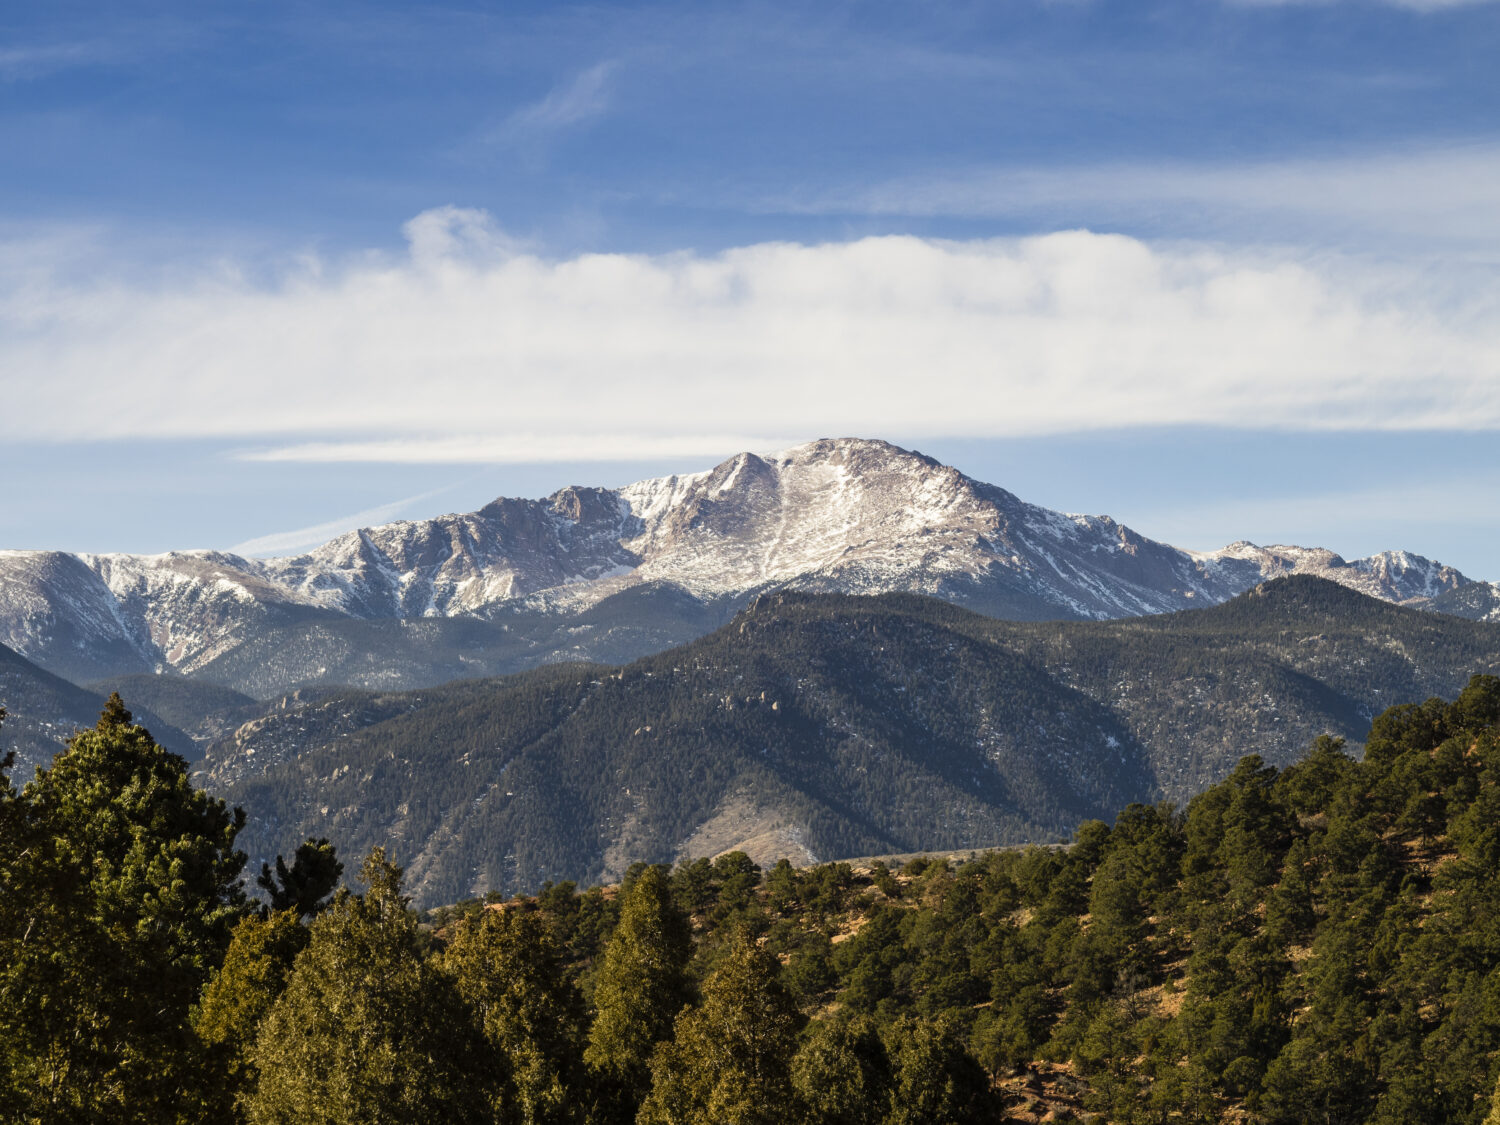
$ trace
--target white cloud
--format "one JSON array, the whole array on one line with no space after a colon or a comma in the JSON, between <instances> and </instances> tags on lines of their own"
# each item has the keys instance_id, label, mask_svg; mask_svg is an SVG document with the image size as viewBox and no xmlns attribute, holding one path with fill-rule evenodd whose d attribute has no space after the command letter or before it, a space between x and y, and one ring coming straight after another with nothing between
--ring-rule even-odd
<instances>
[{"instance_id":1,"label":"white cloud","mask_svg":"<svg viewBox=\"0 0 1500 1125\"><path fill-rule=\"evenodd\" d=\"M1223 165L1163 161L1062 167L974 167L896 179L805 198L770 199L757 204L761 210L792 213L1031 218L1086 213L1098 221L1158 224L1161 216L1170 216L1174 228L1228 228L1243 236L1246 228L1263 227L1290 233L1300 242L1429 245L1436 240L1466 252L1500 252L1500 144L1486 140L1419 150Z\"/></svg>"},{"instance_id":2,"label":"white cloud","mask_svg":"<svg viewBox=\"0 0 1500 1125\"><path fill-rule=\"evenodd\" d=\"M521 108L510 114L492 134L489 139L496 142L514 141L552 134L603 114L608 110L610 103L609 83L616 64L606 61L584 70L565 83L556 87L541 100Z\"/></svg>"},{"instance_id":3,"label":"white cloud","mask_svg":"<svg viewBox=\"0 0 1500 1125\"><path fill-rule=\"evenodd\" d=\"M245 556L283 556L312 548L348 531L390 522L422 502L433 498L449 490L445 488L431 491L371 508L339 518L295 530L273 533L250 539L229 548L229 552Z\"/></svg>"},{"instance_id":4,"label":"white cloud","mask_svg":"<svg viewBox=\"0 0 1500 1125\"><path fill-rule=\"evenodd\" d=\"M722 457L727 451L769 451L794 444L798 438L732 433L700 434L624 433L581 433L546 433L462 434L297 443L241 452L237 459L257 462L386 463L456 463L531 464L645 460L692 456Z\"/></svg>"},{"instance_id":5,"label":"white cloud","mask_svg":"<svg viewBox=\"0 0 1500 1125\"><path fill-rule=\"evenodd\" d=\"M440 267L443 262L464 259L477 262L496 261L523 252L525 244L502 231L486 211L449 205L425 211L408 221L402 228L413 264L419 268Z\"/></svg>"},{"instance_id":6,"label":"white cloud","mask_svg":"<svg viewBox=\"0 0 1500 1125\"><path fill-rule=\"evenodd\" d=\"M323 443L297 456L469 460L489 440L501 461L510 448L540 460L550 440L572 460L592 445L611 458L699 450L700 444L825 434L1002 435L1169 423L1318 428L1500 427L1500 285L1492 277L1459 293L1441 273L1364 260L1151 244L1082 230L1014 240L943 242L896 236L822 245L764 243L710 255L590 254L556 261L519 251L479 213L442 209L409 223L411 255L309 265L270 285L217 265L198 282L103 280L105 268L69 280L31 267L8 269L0 247L0 380L9 432L30 440L157 436L269 438L279 447Z\"/></svg>"}]
</instances>

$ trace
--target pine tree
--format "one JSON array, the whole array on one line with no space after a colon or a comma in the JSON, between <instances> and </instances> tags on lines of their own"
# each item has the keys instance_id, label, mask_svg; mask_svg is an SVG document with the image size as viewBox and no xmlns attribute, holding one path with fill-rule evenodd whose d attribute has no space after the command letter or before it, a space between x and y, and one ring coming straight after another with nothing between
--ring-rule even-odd
<instances>
[{"instance_id":1,"label":"pine tree","mask_svg":"<svg viewBox=\"0 0 1500 1125\"><path fill-rule=\"evenodd\" d=\"M492 1054L483 1050L471 1015L448 980L422 958L416 919L400 889L401 871L376 847L364 863L360 878L369 888L363 896L342 892L313 925L308 946L297 958L286 987L262 1023L250 1060L260 1077L246 1104L251 1125L395 1125L485 1122L504 1117L503 1075L497 1072Z\"/></svg>"},{"instance_id":2,"label":"pine tree","mask_svg":"<svg viewBox=\"0 0 1500 1125\"><path fill-rule=\"evenodd\" d=\"M256 881L258 886L267 893L271 911L294 910L299 917L310 918L327 907L345 866L337 857L333 845L325 838L309 838L295 852L292 867L288 868L282 856L277 855L274 873L268 864L262 864L262 870Z\"/></svg>"},{"instance_id":3,"label":"pine tree","mask_svg":"<svg viewBox=\"0 0 1500 1125\"><path fill-rule=\"evenodd\" d=\"M966 1049L958 1029L950 1019L926 1020L906 1018L893 1025L886 1034L886 1048L891 1061L893 1079L887 1125L975 1125L996 1120L1000 1109L991 1097L987 1075Z\"/></svg>"},{"instance_id":4,"label":"pine tree","mask_svg":"<svg viewBox=\"0 0 1500 1125\"><path fill-rule=\"evenodd\" d=\"M851 1019L824 1019L813 1022L792 1062L791 1075L803 1118L820 1125L882 1125L888 1108L891 1082L890 1063L873 1021L864 1016Z\"/></svg>"},{"instance_id":5,"label":"pine tree","mask_svg":"<svg viewBox=\"0 0 1500 1125\"><path fill-rule=\"evenodd\" d=\"M687 920L673 903L666 874L657 867L640 872L624 893L620 921L605 951L594 995L596 1012L584 1058L594 1075L601 1102L599 1113L606 1120L631 1121L650 1084L650 1058L657 1044L671 1036L674 1019L689 997L685 969L691 950Z\"/></svg>"},{"instance_id":6,"label":"pine tree","mask_svg":"<svg viewBox=\"0 0 1500 1125\"><path fill-rule=\"evenodd\" d=\"M779 963L744 936L737 938L727 958L704 985L702 1006L684 1011L676 1021L674 1039L660 1044L651 1062L652 1086L637 1119L639 1125L785 1125L797 1105L789 1073L800 1020L794 1003L779 981Z\"/></svg>"},{"instance_id":7,"label":"pine tree","mask_svg":"<svg viewBox=\"0 0 1500 1125\"><path fill-rule=\"evenodd\" d=\"M233 925L248 910L238 880L245 858L233 846L244 817L192 787L186 761L158 746L115 695L111 696L96 727L73 736L66 749L19 794L4 797L9 830L24 835L25 846L4 856L5 925L0 934L0 1049L11 1086L10 1112L18 1121L79 1119L162 1122L193 1115L189 1094L196 1084L200 1050L189 1023L190 1009L204 981L223 956Z\"/></svg>"},{"instance_id":8,"label":"pine tree","mask_svg":"<svg viewBox=\"0 0 1500 1125\"><path fill-rule=\"evenodd\" d=\"M234 931L222 967L208 983L193 1017L193 1026L208 1052L203 1074L204 1102L211 1116L229 1120L237 1119L247 1095L254 1089L256 1072L249 1059L261 1022L284 991L296 956L308 944L309 930L299 923L296 911L283 908L263 917L255 914L242 920Z\"/></svg>"},{"instance_id":9,"label":"pine tree","mask_svg":"<svg viewBox=\"0 0 1500 1125\"><path fill-rule=\"evenodd\" d=\"M511 1101L523 1125L553 1125L582 1119L580 1092L583 1015L581 996L565 976L558 952L538 914L512 909L484 911L478 918L461 920L444 955L443 966L468 1004L478 1013L485 1038L494 1052L504 1059L510 1075Z\"/></svg>"},{"instance_id":10,"label":"pine tree","mask_svg":"<svg viewBox=\"0 0 1500 1125\"><path fill-rule=\"evenodd\" d=\"M781 858L766 877L767 904L771 911L778 913L789 912L798 902L800 882L797 872L786 858Z\"/></svg>"},{"instance_id":11,"label":"pine tree","mask_svg":"<svg viewBox=\"0 0 1500 1125\"><path fill-rule=\"evenodd\" d=\"M15 762L14 752L0 752L0 955L10 960L18 936L23 927L19 923L26 914L26 887L21 865L16 859L27 851L24 809L8 775ZM0 1104L22 1106L25 1095L20 1088L26 1066L10 1044L0 1044ZM0 1000L8 1001L9 975L0 967ZM0 1030L4 1030L10 1022L0 1013ZM0 727L2 729L7 710L0 706Z\"/></svg>"}]
</instances>

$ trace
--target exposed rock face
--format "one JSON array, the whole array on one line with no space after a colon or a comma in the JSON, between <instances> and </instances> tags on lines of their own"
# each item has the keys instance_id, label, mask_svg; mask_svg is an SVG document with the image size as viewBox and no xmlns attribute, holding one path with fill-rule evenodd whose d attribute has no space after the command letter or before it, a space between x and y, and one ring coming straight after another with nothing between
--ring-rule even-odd
<instances>
[{"instance_id":1,"label":"exposed rock face","mask_svg":"<svg viewBox=\"0 0 1500 1125\"><path fill-rule=\"evenodd\" d=\"M744 452L706 472L645 481L617 490L570 487L542 500L499 499L476 512L360 529L295 558L250 559L211 550L153 556L0 552L0 640L47 668L78 681L165 667L191 674L268 630L342 619L492 618L519 610L568 615L637 585L672 586L703 601L782 587L850 593L901 591L937 595L1000 617L1019 619L1100 619L1156 613L1220 602L1266 578L1295 573L1318 574L1388 601L1421 606L1470 583L1454 569L1399 551L1348 562L1325 550L1237 543L1215 553L1192 553L1150 540L1105 516L1066 515L1033 505L924 456L876 440L821 440L766 457Z\"/></svg>"},{"instance_id":2,"label":"exposed rock face","mask_svg":"<svg viewBox=\"0 0 1500 1125\"><path fill-rule=\"evenodd\" d=\"M1450 590L1436 597L1425 608L1477 621L1500 622L1500 583L1477 581Z\"/></svg>"},{"instance_id":3,"label":"exposed rock face","mask_svg":"<svg viewBox=\"0 0 1500 1125\"><path fill-rule=\"evenodd\" d=\"M567 488L542 501L498 499L476 513L397 523L348 533L306 555L293 558L260 560L247 564L302 599L361 618L476 615L493 606L555 588L586 584L639 562L621 542L637 530L637 522L615 492L599 489Z\"/></svg>"},{"instance_id":4,"label":"exposed rock face","mask_svg":"<svg viewBox=\"0 0 1500 1125\"><path fill-rule=\"evenodd\" d=\"M29 655L46 668L78 683L116 672L149 671L160 658L143 618L131 616L88 559L59 552L0 551L0 643L19 653Z\"/></svg>"},{"instance_id":5,"label":"exposed rock face","mask_svg":"<svg viewBox=\"0 0 1500 1125\"><path fill-rule=\"evenodd\" d=\"M1329 579L1381 600L1424 608L1435 599L1469 583L1468 579L1453 568L1405 551L1387 551L1365 558L1348 561L1326 549L1277 545L1263 548L1242 540L1212 554L1196 556L1210 565L1215 561L1242 561L1254 563L1266 579L1293 574L1306 574Z\"/></svg>"},{"instance_id":6,"label":"exposed rock face","mask_svg":"<svg viewBox=\"0 0 1500 1125\"><path fill-rule=\"evenodd\" d=\"M646 528L630 545L642 557L641 565L618 581L666 580L704 596L771 585L859 593L903 590L997 606L1005 617L1119 617L1181 608L1197 596L1221 600L1253 581L1250 565L1242 583L1204 572L1186 553L1143 538L1107 517L1067 516L1027 504L1005 490L978 482L927 458L876 441L819 441L767 458L745 453L702 475L643 482L621 491Z\"/></svg>"}]
</instances>

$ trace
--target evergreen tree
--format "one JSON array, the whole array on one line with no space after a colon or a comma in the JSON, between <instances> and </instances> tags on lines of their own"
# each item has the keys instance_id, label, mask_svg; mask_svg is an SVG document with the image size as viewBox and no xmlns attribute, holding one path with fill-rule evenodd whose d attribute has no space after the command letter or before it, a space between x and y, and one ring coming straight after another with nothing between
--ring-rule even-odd
<instances>
[{"instance_id":1,"label":"evergreen tree","mask_svg":"<svg viewBox=\"0 0 1500 1125\"><path fill-rule=\"evenodd\" d=\"M1310 814L1325 811L1334 794L1356 766L1354 760L1344 753L1344 739L1323 735L1315 739L1307 755L1301 760L1282 772L1276 781L1276 789L1295 813Z\"/></svg>"},{"instance_id":2,"label":"evergreen tree","mask_svg":"<svg viewBox=\"0 0 1500 1125\"><path fill-rule=\"evenodd\" d=\"M285 988L297 954L306 947L310 934L293 909L280 909L264 917L255 914L244 919L236 926L221 968L208 983L193 1017L193 1026L207 1049L204 1073L204 1102L210 1116L238 1120L246 1097L254 1089L256 1072L249 1058L261 1022Z\"/></svg>"},{"instance_id":3,"label":"evergreen tree","mask_svg":"<svg viewBox=\"0 0 1500 1125\"><path fill-rule=\"evenodd\" d=\"M596 1012L584 1058L596 1080L600 1116L606 1120L630 1121L650 1086L650 1059L657 1044L671 1036L674 1021L689 996L685 969L691 952L688 922L672 900L668 878L660 868L650 867L641 872L623 893L620 920L604 954L594 994Z\"/></svg>"},{"instance_id":4,"label":"evergreen tree","mask_svg":"<svg viewBox=\"0 0 1500 1125\"><path fill-rule=\"evenodd\" d=\"M712 904L715 897L715 887L712 861L704 856L693 860L680 862L671 878L672 891L675 899L682 908L691 914L704 913Z\"/></svg>"},{"instance_id":5,"label":"evergreen tree","mask_svg":"<svg viewBox=\"0 0 1500 1125\"><path fill-rule=\"evenodd\" d=\"M505 1060L516 1118L525 1125L552 1125L581 1119L580 1091L583 1018L581 996L564 974L560 958L541 918L535 913L516 908L484 911L477 919L462 919L443 957L443 967L454 980L461 995L478 1014L484 1034L492 1050Z\"/></svg>"},{"instance_id":6,"label":"evergreen tree","mask_svg":"<svg viewBox=\"0 0 1500 1125\"><path fill-rule=\"evenodd\" d=\"M685 1010L676 1021L674 1039L659 1044L651 1063L652 1086L637 1119L639 1125L785 1125L796 1105L790 1072L799 1020L795 1005L779 982L779 965L774 957L743 937L737 939L724 962L704 984L702 1006Z\"/></svg>"},{"instance_id":7,"label":"evergreen tree","mask_svg":"<svg viewBox=\"0 0 1500 1125\"><path fill-rule=\"evenodd\" d=\"M719 885L714 921L721 922L733 912L747 907L761 879L761 870L745 852L731 851L715 859L712 866L714 876Z\"/></svg>"},{"instance_id":8,"label":"evergreen tree","mask_svg":"<svg viewBox=\"0 0 1500 1125\"><path fill-rule=\"evenodd\" d=\"M1305 839L1297 839L1286 854L1279 883L1266 899L1266 929L1272 940L1283 946L1288 946L1302 942L1311 932L1316 920L1308 874L1310 852Z\"/></svg>"},{"instance_id":9,"label":"evergreen tree","mask_svg":"<svg viewBox=\"0 0 1500 1125\"><path fill-rule=\"evenodd\" d=\"M886 1045L892 1068L892 1085L887 1125L977 1125L995 1121L1000 1107L990 1095L988 1077L967 1050L957 1025L950 1019L929 1020L906 1018L893 1025L886 1034Z\"/></svg>"},{"instance_id":10,"label":"evergreen tree","mask_svg":"<svg viewBox=\"0 0 1500 1125\"><path fill-rule=\"evenodd\" d=\"M871 875L875 886L888 898L893 900L901 898L902 893L901 886L886 864L877 860L872 866Z\"/></svg>"},{"instance_id":11,"label":"evergreen tree","mask_svg":"<svg viewBox=\"0 0 1500 1125\"><path fill-rule=\"evenodd\" d=\"M275 872L265 863L256 881L258 886L268 894L270 911L294 910L300 918L311 918L327 906L342 874L345 865L337 858L334 848L326 838L309 838L296 849L293 865L288 868L282 856L277 855Z\"/></svg>"},{"instance_id":12,"label":"evergreen tree","mask_svg":"<svg viewBox=\"0 0 1500 1125\"><path fill-rule=\"evenodd\" d=\"M1500 1082L1498 1080L1489 1102L1489 1111L1482 1125L1500 1125Z\"/></svg>"},{"instance_id":13,"label":"evergreen tree","mask_svg":"<svg viewBox=\"0 0 1500 1125\"><path fill-rule=\"evenodd\" d=\"M26 882L18 858L26 851L24 809L8 775L16 760L13 752L0 751L0 954L7 964L13 955L14 945L23 928L18 924L26 914ZM25 1095L19 1087L26 1069L22 1060L10 1044L0 1044L0 1104L22 1106ZM8 973L0 966L0 990L0 1000L9 1002ZM0 1012L0 1030L7 1028L10 1021ZM6 716L5 708L0 706L0 730Z\"/></svg>"},{"instance_id":14,"label":"evergreen tree","mask_svg":"<svg viewBox=\"0 0 1500 1125\"><path fill-rule=\"evenodd\" d=\"M890 1063L874 1022L864 1016L851 1019L823 1019L812 1022L792 1062L792 1082L804 1119L817 1125L882 1125L889 1107L891 1080Z\"/></svg>"},{"instance_id":15,"label":"evergreen tree","mask_svg":"<svg viewBox=\"0 0 1500 1125\"><path fill-rule=\"evenodd\" d=\"M10 933L14 918L19 916L21 904L21 887L12 885L19 872L13 857L19 856L24 849L23 840L26 834L25 811L9 775L15 764L15 752L0 750L0 940ZM0 729L2 731L7 712L4 707L0 705Z\"/></svg>"},{"instance_id":16,"label":"evergreen tree","mask_svg":"<svg viewBox=\"0 0 1500 1125\"><path fill-rule=\"evenodd\" d=\"M422 956L416 919L400 889L401 871L376 847L364 863L360 878L369 887L364 896L341 892L313 924L307 948L297 958L285 989L262 1022L249 1060L258 1072L257 1085L245 1104L251 1125L419 1125L512 1120L503 1101L504 1079L491 1052L484 1051L473 1018L449 980Z\"/></svg>"},{"instance_id":17,"label":"evergreen tree","mask_svg":"<svg viewBox=\"0 0 1500 1125\"><path fill-rule=\"evenodd\" d=\"M4 929L0 934L0 1048L11 1088L10 1113L18 1121L95 1120L159 1122L191 1117L200 1059L188 1016L202 984L223 956L233 925L247 910L238 877L245 858L233 846L244 817L192 787L186 761L156 745L115 694L111 696L95 728L79 733L17 798L5 785L3 830L23 836L26 846L3 855Z\"/></svg>"},{"instance_id":18,"label":"evergreen tree","mask_svg":"<svg viewBox=\"0 0 1500 1125\"><path fill-rule=\"evenodd\" d=\"M767 904L772 912L780 913L789 912L798 904L800 880L796 871L787 858L781 858L766 876Z\"/></svg>"}]
</instances>

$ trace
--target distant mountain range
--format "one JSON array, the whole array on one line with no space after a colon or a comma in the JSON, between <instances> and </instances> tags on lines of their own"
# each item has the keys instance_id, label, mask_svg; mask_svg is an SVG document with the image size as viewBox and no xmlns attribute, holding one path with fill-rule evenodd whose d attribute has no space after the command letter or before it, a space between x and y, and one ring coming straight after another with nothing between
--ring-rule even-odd
<instances>
[{"instance_id":1,"label":"distant mountain range","mask_svg":"<svg viewBox=\"0 0 1500 1125\"><path fill-rule=\"evenodd\" d=\"M335 691L285 699L211 746L200 768L210 787L251 813L241 843L257 863L311 835L328 836L356 854L379 842L395 850L419 903L431 905L490 890L530 890L546 879L608 880L634 860L660 861L742 848L764 863L1063 839L1083 818L1110 817L1127 801L1187 800L1252 752L1279 766L1291 763L1322 733L1345 736L1356 753L1373 716L1392 704L1455 694L1474 673L1500 673L1500 626L1400 608L1315 577L1298 576L1265 583L1221 606L1112 622L1004 622L918 595L859 597L784 592L762 596L725 627L690 643L616 668L574 664L408 692Z\"/></svg>"},{"instance_id":2,"label":"distant mountain range","mask_svg":"<svg viewBox=\"0 0 1500 1125\"><path fill-rule=\"evenodd\" d=\"M618 663L706 634L758 593L779 589L852 594L903 592L935 596L998 618L1023 621L1121 618L1215 604L1280 574L1315 574L1384 600L1485 620L1500 620L1500 587L1402 550L1350 561L1325 550L1237 543L1213 553L1193 553L1148 539L1107 517L1064 515L1032 504L918 454L876 440L822 440L769 456L743 453L706 472L645 481L617 490L570 487L542 500L499 499L476 512L355 530L296 558L253 559L211 550L148 556L0 550L0 643L77 684L165 670L264 698L317 684L406 689L578 659Z\"/></svg>"}]
</instances>

